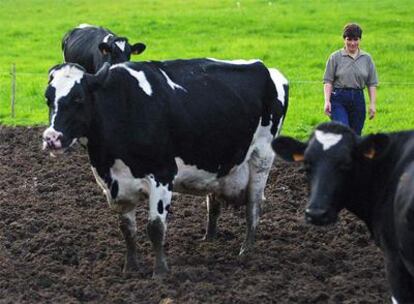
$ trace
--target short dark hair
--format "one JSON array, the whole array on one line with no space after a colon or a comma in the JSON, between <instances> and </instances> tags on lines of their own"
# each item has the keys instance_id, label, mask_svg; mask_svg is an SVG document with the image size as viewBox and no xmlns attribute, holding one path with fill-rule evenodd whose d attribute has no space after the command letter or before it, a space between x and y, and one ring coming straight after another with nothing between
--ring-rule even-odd
<instances>
[{"instance_id":1,"label":"short dark hair","mask_svg":"<svg viewBox=\"0 0 414 304\"><path fill-rule=\"evenodd\" d=\"M349 23L347 24L346 24L343 30L343 37L344 39L347 37L352 39L353 38L362 38L362 30L361 28L358 24L354 23Z\"/></svg>"}]
</instances>

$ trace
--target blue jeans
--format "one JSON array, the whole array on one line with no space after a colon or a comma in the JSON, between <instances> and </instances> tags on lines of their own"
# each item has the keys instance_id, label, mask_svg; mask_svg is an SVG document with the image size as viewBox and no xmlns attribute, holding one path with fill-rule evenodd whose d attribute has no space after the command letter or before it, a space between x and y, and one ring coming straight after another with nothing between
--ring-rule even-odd
<instances>
[{"instance_id":1,"label":"blue jeans","mask_svg":"<svg viewBox=\"0 0 414 304\"><path fill-rule=\"evenodd\" d=\"M365 100L363 90L355 89L334 89L331 95L331 120L335 121L340 122L348 126L355 131L356 134L361 135L361 134L366 116L366 111Z\"/></svg>"}]
</instances>

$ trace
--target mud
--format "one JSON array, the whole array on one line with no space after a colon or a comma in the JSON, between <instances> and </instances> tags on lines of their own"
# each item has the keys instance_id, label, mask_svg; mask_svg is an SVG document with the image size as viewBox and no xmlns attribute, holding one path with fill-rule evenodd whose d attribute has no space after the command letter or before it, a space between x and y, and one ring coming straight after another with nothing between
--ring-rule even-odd
<instances>
[{"instance_id":1,"label":"mud","mask_svg":"<svg viewBox=\"0 0 414 304\"><path fill-rule=\"evenodd\" d=\"M184 195L173 198L172 215L169 219L166 246L171 273L164 279L152 280L153 257L150 243L145 233L148 206L144 205L137 211L138 235L137 243L140 254L140 271L133 274L123 274L122 269L126 248L118 227L117 216L108 208L105 198L95 182L88 161L87 152L80 147L60 157L52 158L41 150L41 128L12 128L0 127L0 303L160 303L167 304L190 303L389 303L390 299L383 264L382 254L374 245L365 226L351 214L343 211L339 224L325 228L312 227L304 223L303 211L308 193L304 174L300 166L277 160L272 170L266 191L267 200L259 227L255 251L246 257L239 257L238 253L244 237L245 223L243 210L224 209L220 218L218 239L213 242L201 242L205 229L206 208L202 198Z\"/></svg>"}]
</instances>

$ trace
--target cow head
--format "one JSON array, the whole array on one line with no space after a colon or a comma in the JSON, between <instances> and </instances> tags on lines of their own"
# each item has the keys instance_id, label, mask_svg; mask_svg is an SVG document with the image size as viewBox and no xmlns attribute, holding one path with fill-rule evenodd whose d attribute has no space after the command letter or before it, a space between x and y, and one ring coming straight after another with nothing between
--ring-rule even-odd
<instances>
[{"instance_id":1,"label":"cow head","mask_svg":"<svg viewBox=\"0 0 414 304\"><path fill-rule=\"evenodd\" d=\"M87 131L92 118L92 112L93 100L90 93L105 81L109 68L108 62L94 75L86 73L83 67L79 65L71 63L66 63L53 67L49 72L49 82L45 92L45 95L49 109L49 114L50 126L43 132L43 147L54 153L58 153L62 152L75 143L78 139L87 135Z\"/></svg>"},{"instance_id":2,"label":"cow head","mask_svg":"<svg viewBox=\"0 0 414 304\"><path fill-rule=\"evenodd\" d=\"M371 135L363 138L358 137L351 129L341 124L332 122L319 125L310 137L306 144L289 137L278 137L272 142L272 146L276 153L284 159L290 161L300 161L304 163L306 173L310 183L310 198L305 211L305 221L317 225L325 225L336 222L339 213L343 208L348 206L349 201L355 190L355 184L360 182L356 177L357 168L364 162L372 162L381 157L384 153L388 145L388 136L384 134Z\"/></svg>"},{"instance_id":3,"label":"cow head","mask_svg":"<svg viewBox=\"0 0 414 304\"><path fill-rule=\"evenodd\" d=\"M109 33L99 45L99 49L104 56L105 57L109 57L110 64L115 64L125 62L130 60L131 54L137 55L142 53L146 48L145 44L141 43L137 43L132 45L129 44L127 38L119 37L114 36Z\"/></svg>"}]
</instances>

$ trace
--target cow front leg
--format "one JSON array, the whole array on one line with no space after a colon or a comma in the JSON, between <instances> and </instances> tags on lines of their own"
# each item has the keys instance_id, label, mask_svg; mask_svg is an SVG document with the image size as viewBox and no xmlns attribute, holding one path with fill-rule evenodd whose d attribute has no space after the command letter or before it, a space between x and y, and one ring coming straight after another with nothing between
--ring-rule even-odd
<instances>
[{"instance_id":1,"label":"cow front leg","mask_svg":"<svg viewBox=\"0 0 414 304\"><path fill-rule=\"evenodd\" d=\"M133 272L138 271L137 255L136 240L136 234L137 230L136 225L136 220L135 209L119 216L119 226L122 233L124 237L126 243L127 251L125 256L125 260L123 268L123 272Z\"/></svg>"},{"instance_id":2,"label":"cow front leg","mask_svg":"<svg viewBox=\"0 0 414 304\"><path fill-rule=\"evenodd\" d=\"M172 193L167 186L154 182L149 197L149 221L147 225L147 232L152 245L155 256L155 260L153 277L157 277L165 275L169 271L164 250L164 243L167 226L166 221L167 214L170 206Z\"/></svg>"},{"instance_id":3,"label":"cow front leg","mask_svg":"<svg viewBox=\"0 0 414 304\"><path fill-rule=\"evenodd\" d=\"M211 240L217 237L217 220L220 214L221 206L220 202L216 199L214 194L210 194L206 196L207 214L207 220L206 231L205 235L203 239L206 240Z\"/></svg>"}]
</instances>

